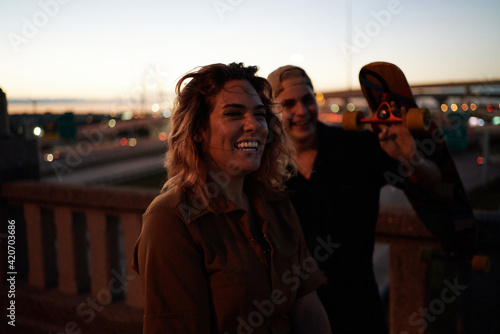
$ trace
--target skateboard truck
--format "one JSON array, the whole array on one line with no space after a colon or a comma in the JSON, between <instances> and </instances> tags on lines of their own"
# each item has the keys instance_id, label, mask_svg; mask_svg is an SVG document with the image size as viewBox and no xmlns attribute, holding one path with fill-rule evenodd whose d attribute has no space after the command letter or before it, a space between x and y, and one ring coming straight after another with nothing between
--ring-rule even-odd
<instances>
[{"instance_id":1,"label":"skateboard truck","mask_svg":"<svg viewBox=\"0 0 500 334\"><path fill-rule=\"evenodd\" d=\"M430 127L431 120L430 111L426 108L410 108L407 113L405 122L400 114L393 113L389 100L390 100L388 93L382 93L382 100L377 110L371 117L365 118L363 113L361 111L345 112L342 119L342 126L345 130L352 131L359 131L363 129L364 124L383 124L387 125L398 124L405 124L410 131L427 131Z\"/></svg>"}]
</instances>

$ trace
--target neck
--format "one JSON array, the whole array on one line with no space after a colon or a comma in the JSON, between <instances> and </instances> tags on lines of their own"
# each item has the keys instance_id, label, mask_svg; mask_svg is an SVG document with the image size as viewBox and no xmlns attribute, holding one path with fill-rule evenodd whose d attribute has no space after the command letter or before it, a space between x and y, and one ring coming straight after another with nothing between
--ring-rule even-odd
<instances>
[{"instance_id":1,"label":"neck","mask_svg":"<svg viewBox=\"0 0 500 334\"><path fill-rule=\"evenodd\" d=\"M248 201L243 189L244 185L244 177L239 177L235 178L231 178L227 186L223 187L222 190L224 196L230 200L243 209L247 210L248 206Z\"/></svg>"},{"instance_id":2,"label":"neck","mask_svg":"<svg viewBox=\"0 0 500 334\"><path fill-rule=\"evenodd\" d=\"M317 135L315 134L316 135L310 137L303 140L293 140L293 144L295 148L296 152L297 155L301 155L299 154L309 151L316 151L317 149Z\"/></svg>"}]
</instances>

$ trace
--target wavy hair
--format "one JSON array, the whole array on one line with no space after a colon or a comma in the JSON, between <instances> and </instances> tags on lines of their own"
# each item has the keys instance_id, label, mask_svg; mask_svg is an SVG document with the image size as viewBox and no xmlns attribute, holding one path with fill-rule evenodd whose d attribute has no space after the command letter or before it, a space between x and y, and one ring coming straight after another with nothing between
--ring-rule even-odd
<instances>
[{"instance_id":1,"label":"wavy hair","mask_svg":"<svg viewBox=\"0 0 500 334\"><path fill-rule=\"evenodd\" d=\"M253 86L267 110L266 117L268 128L268 136L259 169L250 174L254 182L262 191L273 193L281 192L284 188L284 183L290 174L290 170L286 168L292 153L288 138L278 117L273 113L272 88L269 82L264 78L256 76L259 67L253 66L246 67L243 63L232 63L228 65L222 64L213 64L201 67L183 76L178 82L175 89L177 96L174 103L174 110L171 120L171 131L168 141L168 148L165 165L169 177L162 191L178 186L191 191L198 197L198 201L205 204L210 211L217 211L218 203L208 185L208 168L206 156L201 140L204 132L208 127L210 114L213 110L216 96L224 87L227 82L234 80L246 80Z\"/></svg>"}]
</instances>

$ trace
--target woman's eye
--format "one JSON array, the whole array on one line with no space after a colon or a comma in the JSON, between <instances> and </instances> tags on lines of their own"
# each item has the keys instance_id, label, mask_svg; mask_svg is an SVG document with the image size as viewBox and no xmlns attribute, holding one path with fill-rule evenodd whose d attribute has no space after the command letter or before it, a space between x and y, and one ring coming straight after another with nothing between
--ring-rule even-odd
<instances>
[{"instance_id":1,"label":"woman's eye","mask_svg":"<svg viewBox=\"0 0 500 334\"><path fill-rule=\"evenodd\" d=\"M224 115L229 116L241 116L242 113L239 111L228 111L224 113Z\"/></svg>"}]
</instances>

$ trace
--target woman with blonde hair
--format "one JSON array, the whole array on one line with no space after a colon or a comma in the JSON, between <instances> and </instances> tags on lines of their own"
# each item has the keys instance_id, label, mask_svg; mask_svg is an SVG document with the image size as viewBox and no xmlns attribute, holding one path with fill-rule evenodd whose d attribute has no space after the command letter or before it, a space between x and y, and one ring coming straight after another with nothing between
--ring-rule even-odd
<instances>
[{"instance_id":1,"label":"woman with blonde hair","mask_svg":"<svg viewBox=\"0 0 500 334\"><path fill-rule=\"evenodd\" d=\"M177 95L166 163L169 179L164 188L164 192L155 199L144 214L142 231L136 245L134 266L141 277L145 301L144 333L331 333L325 311L316 294L315 289L326 282L324 276L307 250L297 217L289 200L282 192L286 176L286 166L289 155L287 142L280 121L272 111L271 86L264 78L256 76L257 67L233 63L207 65L182 77L176 87Z\"/></svg>"}]
</instances>

